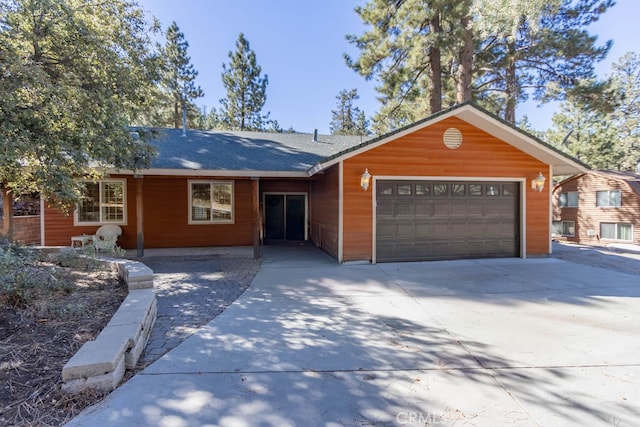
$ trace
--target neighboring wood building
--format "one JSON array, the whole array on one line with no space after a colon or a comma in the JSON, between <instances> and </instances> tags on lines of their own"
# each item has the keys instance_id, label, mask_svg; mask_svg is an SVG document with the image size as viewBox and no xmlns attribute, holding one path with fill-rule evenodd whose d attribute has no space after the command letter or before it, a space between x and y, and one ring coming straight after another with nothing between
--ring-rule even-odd
<instances>
[{"instance_id":1,"label":"neighboring wood building","mask_svg":"<svg viewBox=\"0 0 640 427\"><path fill-rule=\"evenodd\" d=\"M581 243L614 242L640 244L640 174L627 172L593 171L575 175L559 183L553 190L553 235L558 238Z\"/></svg>"},{"instance_id":2,"label":"neighboring wood building","mask_svg":"<svg viewBox=\"0 0 640 427\"><path fill-rule=\"evenodd\" d=\"M165 137L153 142L158 151L150 169L135 173L114 171L108 179L88 184L86 198L71 217L48 206L43 213L44 245L69 245L71 235L91 234L103 223L119 224L124 231L118 243L125 248L141 248L247 245L286 240L310 240L341 262L360 261L374 262L489 257L543 256L550 253L551 190L547 184L542 193L531 188L532 180L542 174L550 184L550 176L586 172L586 166L472 104L462 104L386 135L362 142L358 137L266 133L203 131L164 130ZM366 190L361 185L361 179L370 176Z\"/></svg>"}]
</instances>

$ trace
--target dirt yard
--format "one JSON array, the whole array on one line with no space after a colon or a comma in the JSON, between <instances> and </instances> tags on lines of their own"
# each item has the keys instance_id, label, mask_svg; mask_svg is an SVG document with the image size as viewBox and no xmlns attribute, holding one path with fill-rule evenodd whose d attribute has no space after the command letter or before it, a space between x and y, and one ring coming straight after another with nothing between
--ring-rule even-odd
<instances>
[{"instance_id":1,"label":"dirt yard","mask_svg":"<svg viewBox=\"0 0 640 427\"><path fill-rule=\"evenodd\" d=\"M54 264L38 263L29 266L28 275L55 274L55 281L65 280L65 285L52 291L30 296L28 303L12 294L2 293L0 300L0 426L59 426L68 421L83 409L101 399L102 394L91 392L74 396L61 393L61 373L64 365L86 341L94 339L107 323L126 295L126 286L115 274L101 269L95 270L81 264L64 267Z\"/></svg>"}]
</instances>

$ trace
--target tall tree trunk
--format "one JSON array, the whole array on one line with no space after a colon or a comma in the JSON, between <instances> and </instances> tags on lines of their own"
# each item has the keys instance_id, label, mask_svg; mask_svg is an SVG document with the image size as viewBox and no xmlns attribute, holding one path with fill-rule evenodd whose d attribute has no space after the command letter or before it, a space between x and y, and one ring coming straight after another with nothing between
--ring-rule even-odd
<instances>
[{"instance_id":1,"label":"tall tree trunk","mask_svg":"<svg viewBox=\"0 0 640 427\"><path fill-rule=\"evenodd\" d=\"M174 102L174 112L173 116L174 120L174 129L178 129L182 127L181 120L182 116L181 112L180 105L178 102Z\"/></svg>"},{"instance_id":2,"label":"tall tree trunk","mask_svg":"<svg viewBox=\"0 0 640 427\"><path fill-rule=\"evenodd\" d=\"M471 19L468 15L461 18L460 23L464 33L463 43L459 51L459 63L457 73L457 81L456 100L458 104L472 100L472 85L473 63L474 46L473 43L473 33L470 24Z\"/></svg>"},{"instance_id":3,"label":"tall tree trunk","mask_svg":"<svg viewBox=\"0 0 640 427\"><path fill-rule=\"evenodd\" d=\"M431 83L430 98L430 113L434 114L442 110L442 75L441 52L438 41L434 41L429 49L429 79ZM435 36L436 40L439 37L442 30L440 24L439 13L435 13L434 17L429 22L430 33Z\"/></svg>"},{"instance_id":4,"label":"tall tree trunk","mask_svg":"<svg viewBox=\"0 0 640 427\"><path fill-rule=\"evenodd\" d=\"M515 114L516 106L520 90L519 84L517 79L516 66L516 58L515 45L512 41L507 43L508 57L508 63L506 69L506 97L507 95L504 119L508 122L515 124L516 119Z\"/></svg>"},{"instance_id":5,"label":"tall tree trunk","mask_svg":"<svg viewBox=\"0 0 640 427\"><path fill-rule=\"evenodd\" d=\"M9 241L13 241L13 220L12 222L13 212L12 208L13 206L13 199L11 191L7 187L6 185L2 185L3 207L3 226L4 234L5 238Z\"/></svg>"}]
</instances>

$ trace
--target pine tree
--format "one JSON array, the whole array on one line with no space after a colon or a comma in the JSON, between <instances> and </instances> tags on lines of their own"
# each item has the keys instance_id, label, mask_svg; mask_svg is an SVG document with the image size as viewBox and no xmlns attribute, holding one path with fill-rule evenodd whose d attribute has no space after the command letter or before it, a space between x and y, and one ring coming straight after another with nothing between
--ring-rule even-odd
<instances>
[{"instance_id":1,"label":"pine tree","mask_svg":"<svg viewBox=\"0 0 640 427\"><path fill-rule=\"evenodd\" d=\"M559 148L575 156L592 167L598 169L635 171L640 158L640 54L628 53L612 66L610 90L598 102L608 104L608 109L597 108L580 96L574 96L568 99L561 105L561 110L553 116L553 127L547 133L546 138Z\"/></svg>"},{"instance_id":2,"label":"pine tree","mask_svg":"<svg viewBox=\"0 0 640 427\"><path fill-rule=\"evenodd\" d=\"M336 98L338 101L337 109L332 111L332 120L330 124L330 128L331 134L342 135L368 135L368 121L365 116L365 113L353 104L359 97L356 88L349 91L345 89L340 91Z\"/></svg>"},{"instance_id":3,"label":"pine tree","mask_svg":"<svg viewBox=\"0 0 640 427\"><path fill-rule=\"evenodd\" d=\"M526 98L530 85L534 84L534 96L541 100L561 97L570 90L592 93L603 89L597 85L584 87L577 84L593 76L593 64L607 54L608 46L596 47L594 39L583 29L609 7L613 0L532 0L525 2L518 0L404 0L398 1L373 0L355 10L370 29L360 36L349 35L347 39L361 51L358 58L345 57L348 65L368 79L376 78L380 83L377 88L382 108L374 118L374 129L383 131L398 127L457 103L478 99L491 110L499 112L509 121L515 122L515 109L518 102ZM558 80L562 82L555 93L546 89ZM535 63L542 59L543 66L536 70Z\"/></svg>"},{"instance_id":4,"label":"pine tree","mask_svg":"<svg viewBox=\"0 0 640 427\"><path fill-rule=\"evenodd\" d=\"M186 108L192 121L196 121L197 117L194 113L199 111L193 102L204 95L202 89L194 83L198 74L191 62L190 57L187 52L189 45L180 29L175 21L169 26L166 35L166 42L163 50L164 66L164 70L162 82L168 104L171 119L170 120L171 125L175 128L182 128L182 123L183 109Z\"/></svg>"},{"instance_id":5,"label":"pine tree","mask_svg":"<svg viewBox=\"0 0 640 427\"><path fill-rule=\"evenodd\" d=\"M479 97L488 101L487 108L497 112L513 124L516 120L516 105L530 96L541 102L576 96L586 99L597 98L606 87L595 79L594 64L605 58L610 48L610 41L601 46L596 45L597 38L586 31L586 27L595 21L613 4L613 0L563 0L558 6L546 5L537 13L529 11L530 19L521 18L516 21L517 29L510 37L489 37L485 39L477 57L479 71L476 81Z\"/></svg>"},{"instance_id":6,"label":"pine tree","mask_svg":"<svg viewBox=\"0 0 640 427\"><path fill-rule=\"evenodd\" d=\"M220 100L222 106L219 113L220 120L228 129L245 130L263 130L269 116L262 116L261 111L266 101L266 88L268 84L268 76L261 77L261 67L257 64L255 52L250 49L249 43L241 32L236 43L236 52L230 51L228 55L230 60L229 64L223 64L222 82L227 92L227 97Z\"/></svg>"}]
</instances>

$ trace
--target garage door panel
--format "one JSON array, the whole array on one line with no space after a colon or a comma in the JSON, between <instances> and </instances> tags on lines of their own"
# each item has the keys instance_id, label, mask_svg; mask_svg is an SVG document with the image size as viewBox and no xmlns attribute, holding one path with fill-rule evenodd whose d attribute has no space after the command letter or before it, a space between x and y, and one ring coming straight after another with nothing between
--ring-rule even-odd
<instances>
[{"instance_id":1,"label":"garage door panel","mask_svg":"<svg viewBox=\"0 0 640 427\"><path fill-rule=\"evenodd\" d=\"M377 215L379 218L387 216L389 216L389 217L393 216L393 205L387 204L381 205L379 204L377 208Z\"/></svg>"},{"instance_id":2,"label":"garage door panel","mask_svg":"<svg viewBox=\"0 0 640 427\"><path fill-rule=\"evenodd\" d=\"M396 225L387 223L385 224L378 223L377 230L377 234L378 238L384 238L393 240L395 236L394 230Z\"/></svg>"},{"instance_id":3,"label":"garage door panel","mask_svg":"<svg viewBox=\"0 0 640 427\"><path fill-rule=\"evenodd\" d=\"M406 239L413 240L414 232L414 227L412 223L410 224L397 224L396 227L396 237L399 239Z\"/></svg>"},{"instance_id":4,"label":"garage door panel","mask_svg":"<svg viewBox=\"0 0 640 427\"><path fill-rule=\"evenodd\" d=\"M420 223L416 223L415 226L415 235L418 237L429 237L433 232L433 228L431 224Z\"/></svg>"},{"instance_id":5,"label":"garage door panel","mask_svg":"<svg viewBox=\"0 0 640 427\"><path fill-rule=\"evenodd\" d=\"M436 201L436 204L434 204L433 212L433 216L436 217L449 217L449 206L448 204L438 203Z\"/></svg>"},{"instance_id":6,"label":"garage door panel","mask_svg":"<svg viewBox=\"0 0 640 427\"><path fill-rule=\"evenodd\" d=\"M378 181L377 194L376 257L378 261L426 260L489 257L519 256L519 183L481 182Z\"/></svg>"},{"instance_id":7,"label":"garage door panel","mask_svg":"<svg viewBox=\"0 0 640 427\"><path fill-rule=\"evenodd\" d=\"M449 212L451 217L467 217L469 208L468 203L463 200L452 200L449 204L450 210Z\"/></svg>"},{"instance_id":8,"label":"garage door panel","mask_svg":"<svg viewBox=\"0 0 640 427\"><path fill-rule=\"evenodd\" d=\"M393 213L394 217L414 216L413 215L414 209L413 205L405 201L404 202L394 205L394 211Z\"/></svg>"},{"instance_id":9,"label":"garage door panel","mask_svg":"<svg viewBox=\"0 0 640 427\"><path fill-rule=\"evenodd\" d=\"M431 217L433 214L434 203L429 201L425 201L418 199L415 203L415 214L416 216L420 216Z\"/></svg>"}]
</instances>

